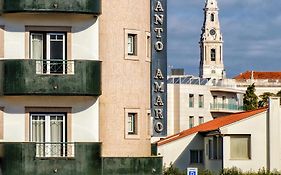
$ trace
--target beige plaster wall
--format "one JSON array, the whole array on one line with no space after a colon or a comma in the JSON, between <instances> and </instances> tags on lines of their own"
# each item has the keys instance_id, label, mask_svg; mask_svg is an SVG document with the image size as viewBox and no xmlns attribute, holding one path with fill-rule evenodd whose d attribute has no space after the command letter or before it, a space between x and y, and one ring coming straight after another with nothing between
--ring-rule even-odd
<instances>
[{"instance_id":1,"label":"beige plaster wall","mask_svg":"<svg viewBox=\"0 0 281 175\"><path fill-rule=\"evenodd\" d=\"M150 139L147 135L148 122L147 117L147 111L150 107L150 63L146 57L146 36L150 29L150 0L137 1L133 0L122 0L114 1L102 0L103 12L99 19L100 45L100 59L102 62L102 94L100 98L100 140L103 143L102 156L128 156L132 157L139 156L150 156ZM139 124L140 130L139 137L133 139L125 138L125 109L135 109L140 112L139 119ZM131 59L126 58L125 49L127 45L125 45L125 30L132 30L137 32L138 44L138 56Z\"/></svg>"},{"instance_id":2,"label":"beige plaster wall","mask_svg":"<svg viewBox=\"0 0 281 175\"><path fill-rule=\"evenodd\" d=\"M45 13L39 14L17 13L12 14L4 14L0 16L0 41L1 45L0 50L0 58L9 59L20 59L29 58L29 45L28 41L27 28L34 29L39 29L36 31L44 31L57 32L62 31L69 32L67 36L68 47L67 48L67 55L68 59L78 59L95 60L99 60L98 43L98 22L97 18L90 15L69 14Z\"/></svg>"},{"instance_id":3,"label":"beige plaster wall","mask_svg":"<svg viewBox=\"0 0 281 175\"><path fill-rule=\"evenodd\" d=\"M99 142L99 100L97 97L75 96L2 96L0 98L0 141L2 136L4 142L20 142L29 141L29 128L30 128L28 119L29 117L29 112L67 112L67 123L68 121L67 130L67 138L69 142ZM1 124L5 123L4 124L2 129ZM3 114L2 109L4 109Z\"/></svg>"}]
</instances>

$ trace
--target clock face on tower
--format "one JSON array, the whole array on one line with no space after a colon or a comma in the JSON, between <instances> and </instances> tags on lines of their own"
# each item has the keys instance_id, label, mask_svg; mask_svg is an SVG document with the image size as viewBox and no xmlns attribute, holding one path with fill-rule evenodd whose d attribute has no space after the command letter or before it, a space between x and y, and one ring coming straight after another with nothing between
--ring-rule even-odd
<instances>
[{"instance_id":1,"label":"clock face on tower","mask_svg":"<svg viewBox=\"0 0 281 175\"><path fill-rule=\"evenodd\" d=\"M211 29L210 32L211 35L215 35L216 33L215 29Z\"/></svg>"}]
</instances>

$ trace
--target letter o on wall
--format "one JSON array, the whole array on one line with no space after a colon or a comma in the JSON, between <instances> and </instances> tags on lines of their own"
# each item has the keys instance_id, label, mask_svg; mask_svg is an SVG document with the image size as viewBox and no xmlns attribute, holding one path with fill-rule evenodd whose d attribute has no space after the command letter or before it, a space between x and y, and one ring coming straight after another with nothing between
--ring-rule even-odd
<instances>
[{"instance_id":1,"label":"letter o on wall","mask_svg":"<svg viewBox=\"0 0 281 175\"><path fill-rule=\"evenodd\" d=\"M155 44L155 47L156 51L162 51L164 47L163 43L161 41L157 41Z\"/></svg>"},{"instance_id":2,"label":"letter o on wall","mask_svg":"<svg viewBox=\"0 0 281 175\"><path fill-rule=\"evenodd\" d=\"M154 127L156 132L160 133L161 132L163 131L164 127L162 123L160 122L156 122Z\"/></svg>"}]
</instances>

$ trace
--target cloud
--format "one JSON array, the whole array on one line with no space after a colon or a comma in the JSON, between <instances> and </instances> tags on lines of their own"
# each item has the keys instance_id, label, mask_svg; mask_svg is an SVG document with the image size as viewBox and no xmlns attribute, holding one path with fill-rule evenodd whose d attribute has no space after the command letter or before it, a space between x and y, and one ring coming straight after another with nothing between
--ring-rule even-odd
<instances>
[{"instance_id":1,"label":"cloud","mask_svg":"<svg viewBox=\"0 0 281 175\"><path fill-rule=\"evenodd\" d=\"M241 72L252 69L260 71L281 71L280 55L281 49L281 12L279 9L281 5L281 0L218 0L221 30L222 30L224 41L224 62L228 75L231 77ZM200 37L203 20L203 14L204 0L172 0L168 2L168 62L176 67L182 67L188 69L186 72L196 75L198 74L199 60L199 47L198 42Z\"/></svg>"}]
</instances>

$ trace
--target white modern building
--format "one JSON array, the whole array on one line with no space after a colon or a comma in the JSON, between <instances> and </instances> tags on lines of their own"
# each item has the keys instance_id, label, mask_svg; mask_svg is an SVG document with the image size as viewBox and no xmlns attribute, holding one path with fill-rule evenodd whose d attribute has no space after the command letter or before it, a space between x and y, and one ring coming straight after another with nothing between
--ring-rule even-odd
<instances>
[{"instance_id":1,"label":"white modern building","mask_svg":"<svg viewBox=\"0 0 281 175\"><path fill-rule=\"evenodd\" d=\"M218 117L226 115L243 111L243 94L246 92L230 86L229 87L221 86L217 83L214 86L212 80L205 78L183 75L173 75L168 78L168 135L171 135L193 127Z\"/></svg>"},{"instance_id":2,"label":"white modern building","mask_svg":"<svg viewBox=\"0 0 281 175\"><path fill-rule=\"evenodd\" d=\"M280 99L276 97L271 97L268 108L261 108L256 110L233 114L215 119L190 129L185 130L181 132L161 140L157 142L159 155L163 156L163 160L164 164L168 165L172 162L177 167L181 169L185 169L188 167L196 167L210 170L214 172L218 172L224 168L229 168L236 167L244 171L258 171L258 169L263 168L267 170L281 170L281 138L279 133L281 132L281 114Z\"/></svg>"}]
</instances>

